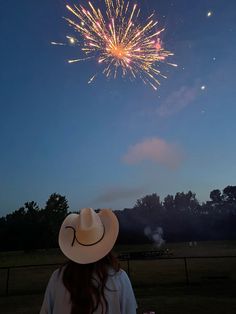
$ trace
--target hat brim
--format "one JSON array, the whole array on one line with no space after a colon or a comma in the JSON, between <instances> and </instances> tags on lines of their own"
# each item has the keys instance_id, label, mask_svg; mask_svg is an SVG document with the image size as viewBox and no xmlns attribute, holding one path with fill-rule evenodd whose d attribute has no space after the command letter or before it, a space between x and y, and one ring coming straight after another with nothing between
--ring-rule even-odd
<instances>
[{"instance_id":1,"label":"hat brim","mask_svg":"<svg viewBox=\"0 0 236 314\"><path fill-rule=\"evenodd\" d=\"M84 246L75 241L72 247L73 234L73 230L70 228L65 228L70 226L76 229L78 225L79 214L70 214L66 217L61 226L59 233L59 239L58 237L59 246L64 255L71 260L77 263L86 264L95 262L99 260L109 253L112 249L116 241L118 235L119 229L119 224L118 220L116 216L112 211L107 209L102 209L98 214L103 224L104 228L104 235L102 239L97 243L93 245L88 246Z\"/></svg>"}]
</instances>

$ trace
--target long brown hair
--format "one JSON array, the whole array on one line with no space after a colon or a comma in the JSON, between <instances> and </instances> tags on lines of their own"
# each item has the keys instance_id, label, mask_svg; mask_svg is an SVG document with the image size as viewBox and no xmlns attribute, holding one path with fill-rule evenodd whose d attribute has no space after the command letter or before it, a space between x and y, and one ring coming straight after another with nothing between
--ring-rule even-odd
<instances>
[{"instance_id":1,"label":"long brown hair","mask_svg":"<svg viewBox=\"0 0 236 314\"><path fill-rule=\"evenodd\" d=\"M116 257L110 252L110 253L100 260L94 263L86 264L80 264L70 261L65 265L62 278L64 286L66 287L70 294L71 300L72 305L71 314L91 314L98 309L99 305L101 306L102 310L102 314L106 314L108 305L105 296L104 291L106 287L106 283L108 276L108 270L112 267L115 272L119 271L120 267L119 263Z\"/></svg>"}]
</instances>

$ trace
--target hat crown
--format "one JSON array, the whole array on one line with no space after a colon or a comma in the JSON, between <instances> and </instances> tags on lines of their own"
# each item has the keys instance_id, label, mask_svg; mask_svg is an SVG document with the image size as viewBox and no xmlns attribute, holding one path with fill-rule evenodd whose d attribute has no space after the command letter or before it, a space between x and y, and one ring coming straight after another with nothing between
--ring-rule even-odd
<instances>
[{"instance_id":1,"label":"hat crown","mask_svg":"<svg viewBox=\"0 0 236 314\"><path fill-rule=\"evenodd\" d=\"M76 231L76 237L78 240L80 244L87 245L92 245L96 243L103 237L104 231L104 227L101 220L99 216L93 209L89 208L82 208L80 212L78 221L78 225Z\"/></svg>"}]
</instances>

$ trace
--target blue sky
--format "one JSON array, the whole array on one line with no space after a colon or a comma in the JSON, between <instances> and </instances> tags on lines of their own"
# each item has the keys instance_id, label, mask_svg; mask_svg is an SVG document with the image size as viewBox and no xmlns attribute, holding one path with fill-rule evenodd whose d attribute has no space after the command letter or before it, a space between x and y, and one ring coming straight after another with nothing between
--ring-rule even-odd
<instances>
[{"instance_id":1,"label":"blue sky","mask_svg":"<svg viewBox=\"0 0 236 314\"><path fill-rule=\"evenodd\" d=\"M160 70L169 77L161 80L161 86L155 91L138 80L131 82L129 78L112 80L100 75L93 84L87 84L90 77L101 70L94 61L68 64L66 60L76 58L80 53L77 47L51 45L50 41L63 41L66 35L74 35L73 31L61 17L70 15L63 0L23 1L14 0L0 3L0 33L1 37L0 80L0 141L1 145L0 166L0 216L19 208L27 201L35 200L42 207L51 193L56 192L67 197L71 210L76 210L85 207L110 207L116 209L133 206L138 198L154 192L162 197L178 192L192 190L200 201L208 199L210 190L236 184L236 146L235 142L236 124L235 54L236 46L236 2L232 0L169 1L165 0L151 1L138 0L137 4L141 6L144 17L154 10L160 26L167 28L162 36L165 48L176 53L170 60L178 64L178 69L163 64ZM96 5L102 6L102 1L95 1ZM207 12L212 12L211 16L207 17Z\"/></svg>"}]
</instances>

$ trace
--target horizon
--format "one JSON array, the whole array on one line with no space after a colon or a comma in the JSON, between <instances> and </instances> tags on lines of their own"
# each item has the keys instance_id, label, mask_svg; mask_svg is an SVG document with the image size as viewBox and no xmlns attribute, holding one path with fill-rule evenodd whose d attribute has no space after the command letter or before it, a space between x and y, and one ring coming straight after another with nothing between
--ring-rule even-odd
<instances>
[{"instance_id":1,"label":"horizon","mask_svg":"<svg viewBox=\"0 0 236 314\"><path fill-rule=\"evenodd\" d=\"M43 204L38 203L37 200L32 200L34 199L28 200L26 201L17 207L17 208L10 211L8 211L4 214L0 216L0 218L4 217L9 214L11 214L15 211L18 210L25 205L26 202L31 202L31 201L35 202L38 206L41 211L42 208L43 210L45 206L47 201L51 195L55 193L65 197L68 203L68 211L71 212L78 212L83 208L78 208L76 209L70 205L70 200L68 200L67 196L56 192L54 192L49 195L48 196L45 200ZM167 195L164 196L162 197L155 192L145 195L142 195L135 200L133 201L132 205L128 206L124 206L123 208L110 208L114 211L122 211L125 209L132 209L134 208L137 201L148 195L155 194L159 197L160 197L160 203L162 204L164 200ZM189 191L179 191L173 194L168 194L168 195L172 195L174 198L177 193L185 193L191 192L194 194L195 194L196 200L199 202L200 206L207 202L208 201L210 201L210 192L212 191L209 191L209 197L206 199L202 201L196 196L198 195L193 192L195 191L187 190ZM104 208L106 207L93 207L95 210ZM213 189L216 190L220 190L222 194L223 190L224 189Z\"/></svg>"}]
</instances>

